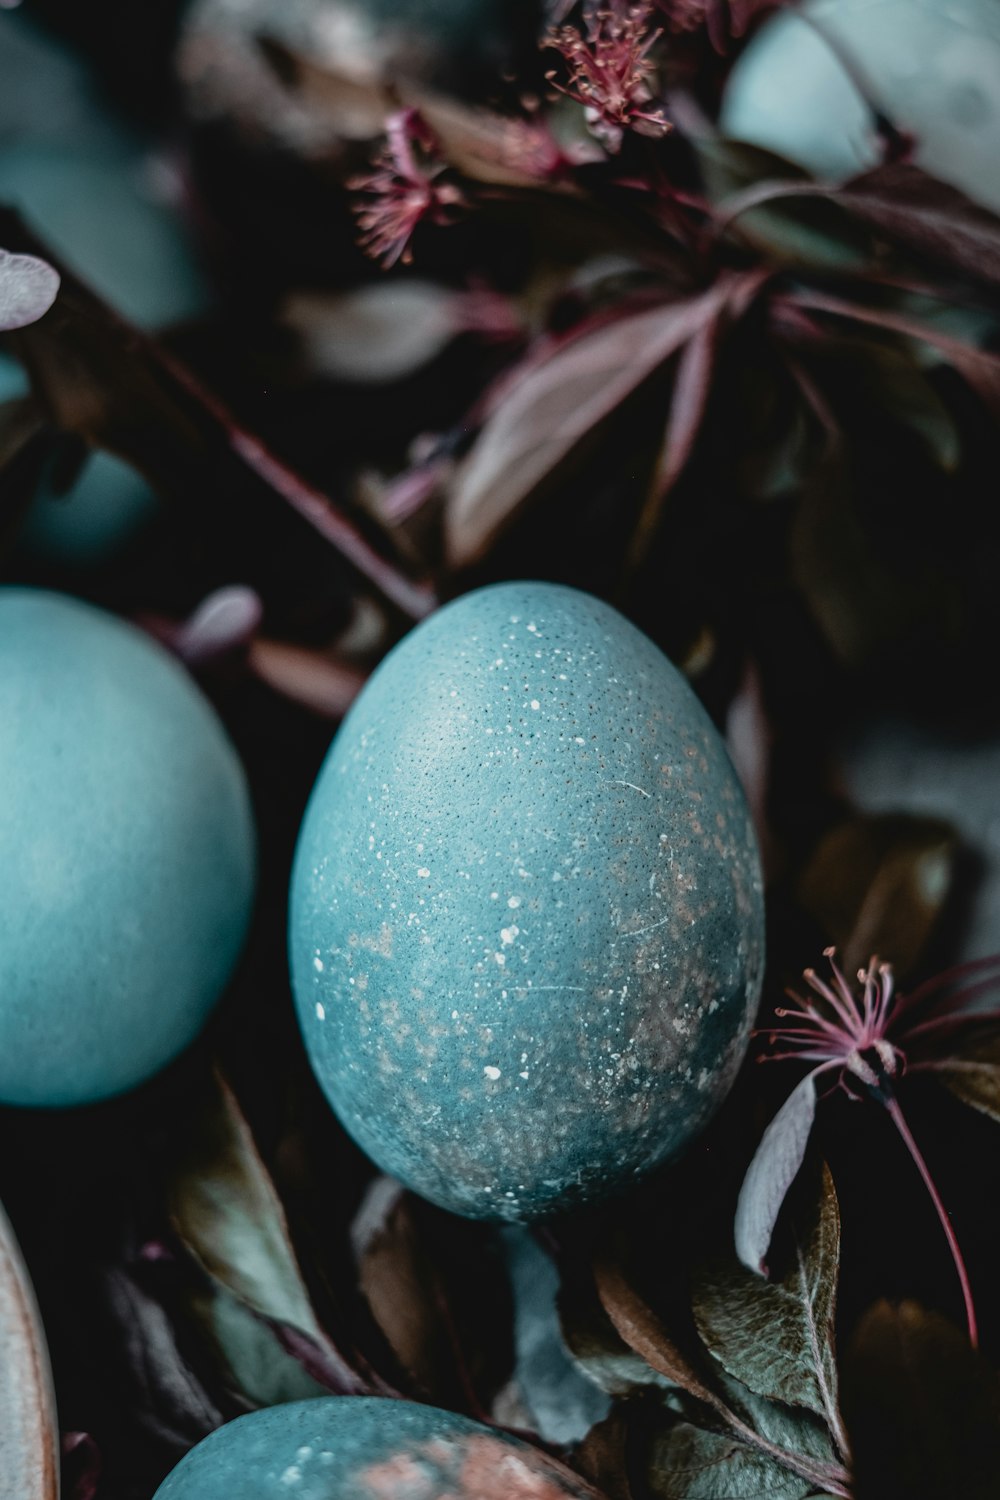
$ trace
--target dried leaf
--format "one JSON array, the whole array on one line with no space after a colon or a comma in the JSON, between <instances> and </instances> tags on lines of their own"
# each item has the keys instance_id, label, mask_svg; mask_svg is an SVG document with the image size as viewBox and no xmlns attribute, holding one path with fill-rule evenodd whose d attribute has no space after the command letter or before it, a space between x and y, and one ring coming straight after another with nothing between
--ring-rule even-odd
<instances>
[{"instance_id":1,"label":"dried leaf","mask_svg":"<svg viewBox=\"0 0 1000 1500\"><path fill-rule=\"evenodd\" d=\"M103 1280L107 1303L121 1340L122 1354L130 1384L131 1408L138 1414L143 1428L177 1458L227 1419L213 1400L178 1346L177 1331L163 1306L122 1265L106 1267Z\"/></svg>"},{"instance_id":2,"label":"dried leaf","mask_svg":"<svg viewBox=\"0 0 1000 1500\"><path fill-rule=\"evenodd\" d=\"M59 1500L59 1437L47 1347L31 1284L9 1221L0 1206L0 1500Z\"/></svg>"},{"instance_id":3,"label":"dried leaf","mask_svg":"<svg viewBox=\"0 0 1000 1500\"><path fill-rule=\"evenodd\" d=\"M670 1384L677 1386L724 1415L729 1415L724 1403L669 1334L661 1321L629 1281L621 1266L608 1258L600 1258L594 1264L594 1280L601 1303L615 1329L626 1345L640 1355L644 1361Z\"/></svg>"},{"instance_id":4,"label":"dried leaf","mask_svg":"<svg viewBox=\"0 0 1000 1500\"><path fill-rule=\"evenodd\" d=\"M834 1315L839 1268L840 1226L837 1200L830 1173L824 1169L819 1191L802 1195L789 1219L790 1256L788 1268L780 1282L768 1282L734 1262L716 1262L696 1274L692 1303L699 1334L711 1353L733 1377L760 1396L794 1406L805 1406L825 1421L842 1454L847 1446L838 1408L837 1375L834 1347Z\"/></svg>"},{"instance_id":5,"label":"dried leaf","mask_svg":"<svg viewBox=\"0 0 1000 1500\"><path fill-rule=\"evenodd\" d=\"M875 954L892 964L900 977L912 971L926 947L949 895L959 840L953 829L941 819L903 814L859 815L833 829L820 841L798 883L799 900L843 956L844 971L852 975Z\"/></svg>"},{"instance_id":6,"label":"dried leaf","mask_svg":"<svg viewBox=\"0 0 1000 1500\"><path fill-rule=\"evenodd\" d=\"M280 1330L295 1330L308 1346L299 1352L308 1358L310 1374L341 1395L371 1393L372 1385L348 1363L317 1321L295 1254L281 1203L232 1092L220 1078L217 1096L192 1136L188 1157L170 1185L172 1214L177 1231L209 1276L265 1321Z\"/></svg>"},{"instance_id":7,"label":"dried leaf","mask_svg":"<svg viewBox=\"0 0 1000 1500\"><path fill-rule=\"evenodd\" d=\"M677 1388L677 1382L654 1368L643 1356L626 1343L596 1296L586 1294L582 1287L564 1285L559 1296L560 1321L564 1342L580 1372L600 1390L613 1397L629 1397L653 1388L672 1390ZM614 1289L608 1289L611 1296L615 1296Z\"/></svg>"},{"instance_id":8,"label":"dried leaf","mask_svg":"<svg viewBox=\"0 0 1000 1500\"><path fill-rule=\"evenodd\" d=\"M479 558L525 502L595 435L603 422L640 389L704 325L717 316L720 305L731 293L728 286L664 306L647 309L601 325L595 332L558 348L516 385L487 422L455 478L445 510L446 547L453 565L464 566Z\"/></svg>"},{"instance_id":9,"label":"dried leaf","mask_svg":"<svg viewBox=\"0 0 1000 1500\"><path fill-rule=\"evenodd\" d=\"M608 1500L635 1500L629 1477L629 1426L626 1412L618 1407L602 1421L594 1425L573 1452L573 1465L584 1477L601 1490Z\"/></svg>"},{"instance_id":10,"label":"dried leaf","mask_svg":"<svg viewBox=\"0 0 1000 1500\"><path fill-rule=\"evenodd\" d=\"M21 329L40 320L53 305L59 292L60 280L58 272L41 258L27 254L14 254L0 247L0 333Z\"/></svg>"},{"instance_id":11,"label":"dried leaf","mask_svg":"<svg viewBox=\"0 0 1000 1500\"><path fill-rule=\"evenodd\" d=\"M495 1393L510 1376L513 1365L509 1289L500 1249L487 1226L448 1218L389 1179L380 1178L371 1187L352 1229L360 1286L373 1315L416 1393L440 1405L484 1416Z\"/></svg>"},{"instance_id":12,"label":"dried leaf","mask_svg":"<svg viewBox=\"0 0 1000 1500\"><path fill-rule=\"evenodd\" d=\"M741 1262L751 1271L766 1273L766 1258L780 1210L803 1161L815 1115L816 1101L815 1080L808 1074L794 1089L767 1128L748 1170L740 1192L734 1227L736 1252Z\"/></svg>"},{"instance_id":13,"label":"dried leaf","mask_svg":"<svg viewBox=\"0 0 1000 1500\"><path fill-rule=\"evenodd\" d=\"M934 1065L934 1074L964 1103L1000 1123L1000 1037L995 1036L961 1048L961 1054Z\"/></svg>"},{"instance_id":14,"label":"dried leaf","mask_svg":"<svg viewBox=\"0 0 1000 1500\"><path fill-rule=\"evenodd\" d=\"M863 1318L855 1334L844 1368L844 1399L854 1452L857 1500L886 1500L887 1496L916 1500L940 1500L944 1496L960 1496L962 1500L995 1500L1000 1463L1000 1382L995 1371L970 1347L964 1334L942 1317L909 1302L896 1307L882 1301Z\"/></svg>"}]
</instances>

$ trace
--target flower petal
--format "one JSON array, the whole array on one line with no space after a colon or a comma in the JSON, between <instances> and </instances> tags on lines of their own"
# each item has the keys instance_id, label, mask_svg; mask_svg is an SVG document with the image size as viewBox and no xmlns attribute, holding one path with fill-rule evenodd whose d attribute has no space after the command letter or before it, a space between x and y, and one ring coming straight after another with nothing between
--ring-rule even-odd
<instances>
[{"instance_id":1,"label":"flower petal","mask_svg":"<svg viewBox=\"0 0 1000 1500\"><path fill-rule=\"evenodd\" d=\"M816 1100L815 1075L810 1072L795 1088L769 1125L749 1167L742 1186L735 1216L734 1233L737 1256L752 1271L766 1274L765 1260L776 1222L786 1195L802 1163L815 1115Z\"/></svg>"}]
</instances>

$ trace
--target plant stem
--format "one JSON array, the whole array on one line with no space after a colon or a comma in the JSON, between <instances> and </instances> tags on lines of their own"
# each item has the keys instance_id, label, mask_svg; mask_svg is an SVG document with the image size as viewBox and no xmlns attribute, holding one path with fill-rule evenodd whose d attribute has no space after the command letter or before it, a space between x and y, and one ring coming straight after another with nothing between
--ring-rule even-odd
<instances>
[{"instance_id":1,"label":"plant stem","mask_svg":"<svg viewBox=\"0 0 1000 1500\"><path fill-rule=\"evenodd\" d=\"M938 1192L926 1162L917 1145L895 1097L890 1095L886 1101L886 1107L913 1160L919 1171L936 1210L951 1252L961 1287L964 1301L970 1343L973 1348L978 1348L978 1333L975 1309L968 1275L963 1256L946 1210Z\"/></svg>"}]
</instances>

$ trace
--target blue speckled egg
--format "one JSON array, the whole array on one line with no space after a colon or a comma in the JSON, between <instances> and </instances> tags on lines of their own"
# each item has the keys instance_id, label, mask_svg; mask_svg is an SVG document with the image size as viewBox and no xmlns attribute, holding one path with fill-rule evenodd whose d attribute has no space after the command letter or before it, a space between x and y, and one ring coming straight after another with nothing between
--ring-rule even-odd
<instances>
[{"instance_id":1,"label":"blue speckled egg","mask_svg":"<svg viewBox=\"0 0 1000 1500\"><path fill-rule=\"evenodd\" d=\"M807 0L801 7L785 10L765 24L734 67L727 88L720 122L727 134L773 150L824 178L844 178L874 165L880 154L870 111L836 51L839 45L867 80L872 95L897 126L917 136L917 159L928 171L961 188L971 196L1000 212L1000 4L995 0ZM827 32L834 46L809 22L812 18Z\"/></svg>"},{"instance_id":2,"label":"blue speckled egg","mask_svg":"<svg viewBox=\"0 0 1000 1500\"><path fill-rule=\"evenodd\" d=\"M153 1500L586 1500L595 1492L539 1450L456 1414L409 1402L377 1398L331 1397L274 1407L242 1416L211 1434L185 1457L156 1492Z\"/></svg>"},{"instance_id":3,"label":"blue speckled egg","mask_svg":"<svg viewBox=\"0 0 1000 1500\"><path fill-rule=\"evenodd\" d=\"M382 1168L439 1205L472 1217L530 1219L595 1200L626 1187L696 1137L725 1096L743 1057L758 997L763 957L762 885L756 843L740 786L719 736L685 680L651 642L604 602L566 587L527 582L497 585L466 595L423 622L386 659L353 706L323 766L303 822L291 883L290 957L299 1016L312 1066L344 1126Z\"/></svg>"},{"instance_id":4,"label":"blue speckled egg","mask_svg":"<svg viewBox=\"0 0 1000 1500\"><path fill-rule=\"evenodd\" d=\"M127 1090L160 1069L194 1038L226 983L246 935L254 887L254 834L247 789L239 760L210 706L178 664L139 630L70 597L30 589L2 588L0 603L0 1103L59 1107L89 1102Z\"/></svg>"}]
</instances>

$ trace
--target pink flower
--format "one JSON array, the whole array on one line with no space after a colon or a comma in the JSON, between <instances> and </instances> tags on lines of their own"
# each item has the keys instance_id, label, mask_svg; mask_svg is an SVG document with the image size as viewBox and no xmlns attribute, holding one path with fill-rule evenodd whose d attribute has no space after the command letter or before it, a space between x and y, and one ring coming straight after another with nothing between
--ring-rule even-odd
<instances>
[{"instance_id":1,"label":"pink flower","mask_svg":"<svg viewBox=\"0 0 1000 1500\"><path fill-rule=\"evenodd\" d=\"M904 997L895 990L891 967L874 957L852 987L836 962L833 948L824 951L832 970L829 982L809 968L803 973L811 995L788 992L796 1006L777 1009L775 1024L766 1028L766 1036L782 1049L762 1057L761 1061L793 1060L812 1064L768 1127L746 1174L737 1208L735 1234L738 1256L752 1269L765 1270L764 1260L781 1205L802 1161L815 1115L817 1079L829 1077L854 1099L869 1099L885 1107L923 1180L947 1238L962 1289L971 1344L978 1342L975 1309L963 1257L944 1205L900 1107L896 1088L905 1071L938 1071L945 1074L963 1065L963 1053L987 1027L995 1031L1000 1012L977 1008L981 995L1000 984L1000 955L931 978Z\"/></svg>"},{"instance_id":2,"label":"pink flower","mask_svg":"<svg viewBox=\"0 0 1000 1500\"><path fill-rule=\"evenodd\" d=\"M662 34L662 30L651 30L652 0L640 0L630 4L623 0L610 0L606 6L590 11L585 20L586 33L569 24L552 31L542 44L561 53L570 72L566 83L560 83L554 70L545 76L556 88L583 105L591 130L611 150L618 150L626 128L653 136L663 136L671 127L660 107L649 108L654 97L652 81L656 72L648 54Z\"/></svg>"},{"instance_id":3,"label":"pink flower","mask_svg":"<svg viewBox=\"0 0 1000 1500\"><path fill-rule=\"evenodd\" d=\"M418 225L425 220L439 224L451 223L453 210L464 201L456 186L439 180L446 165L433 157L437 142L415 108L396 112L387 123L387 143L374 163L375 171L354 181L351 186L367 195L355 209L361 233L360 242L369 255L382 261L385 268L412 261L411 239Z\"/></svg>"}]
</instances>

